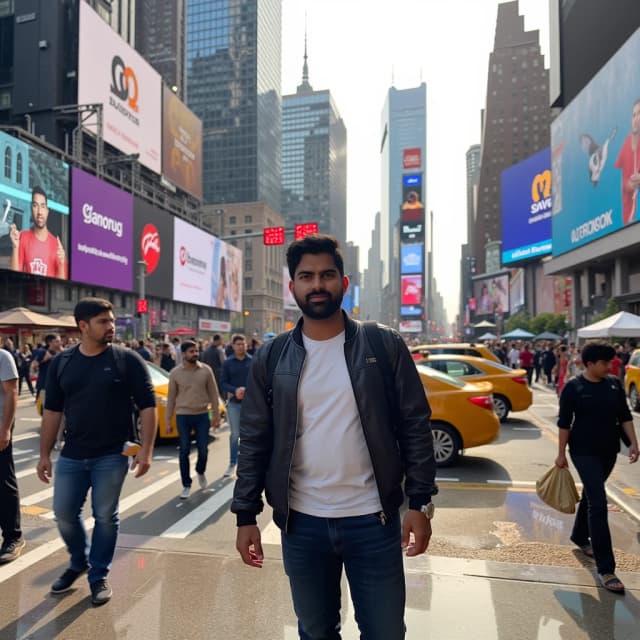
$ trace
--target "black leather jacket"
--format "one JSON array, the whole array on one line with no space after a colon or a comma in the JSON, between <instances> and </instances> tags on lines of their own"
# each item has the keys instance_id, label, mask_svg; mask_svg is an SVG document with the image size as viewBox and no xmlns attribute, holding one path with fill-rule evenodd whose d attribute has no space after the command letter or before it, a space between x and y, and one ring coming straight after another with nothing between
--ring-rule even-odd
<instances>
[{"instance_id":1,"label":"black leather jacket","mask_svg":"<svg viewBox=\"0 0 640 640\"><path fill-rule=\"evenodd\" d=\"M388 515L392 515L404 501L402 479L411 509L430 502L431 495L436 494L435 476L436 468L430 422L431 411L413 360L401 337L391 329L382 326L383 341L392 367L399 415L392 417L386 401L383 376L361 324L345 315L345 356L383 510ZM297 392L306 352L302 344L301 319L284 345L273 378L273 416L266 397L267 358L274 341L264 344L254 357L242 405L238 467L231 511L237 515L238 526L255 524L257 514L263 510L262 492L274 511L273 519L279 527L286 530L289 512L290 471L296 442L297 420Z\"/></svg>"}]
</instances>

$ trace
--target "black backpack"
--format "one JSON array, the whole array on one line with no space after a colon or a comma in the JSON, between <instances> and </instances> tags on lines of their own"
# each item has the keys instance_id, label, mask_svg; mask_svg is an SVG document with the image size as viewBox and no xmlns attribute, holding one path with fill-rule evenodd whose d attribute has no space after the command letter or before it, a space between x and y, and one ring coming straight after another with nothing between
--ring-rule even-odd
<instances>
[{"instance_id":1,"label":"black backpack","mask_svg":"<svg viewBox=\"0 0 640 640\"><path fill-rule=\"evenodd\" d=\"M383 343L380 327L374 320L360 323L370 344L383 377L386 397L390 413L393 418L398 415L395 393L393 393L394 383L392 369L388 353ZM274 340L268 355L267 360L266 394L269 407L273 409L273 377L276 366L286 342L289 338L291 331L278 335Z\"/></svg>"},{"instance_id":2,"label":"black backpack","mask_svg":"<svg viewBox=\"0 0 640 640\"><path fill-rule=\"evenodd\" d=\"M582 376L580 375L572 379L566 384L573 384L578 395L579 398L584 390L584 385L582 382ZM631 444L631 441L622 427L621 423L618 420L617 425L620 439L628 448ZM607 378L608 382L612 383L616 390L616 394L621 391L625 394L617 377L610 375Z\"/></svg>"}]
</instances>

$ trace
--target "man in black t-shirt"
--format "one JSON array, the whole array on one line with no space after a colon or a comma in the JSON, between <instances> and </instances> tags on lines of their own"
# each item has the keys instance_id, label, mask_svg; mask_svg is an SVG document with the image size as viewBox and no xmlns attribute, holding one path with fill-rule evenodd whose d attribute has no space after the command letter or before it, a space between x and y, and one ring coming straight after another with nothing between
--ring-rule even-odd
<instances>
[{"instance_id":1,"label":"man in black t-shirt","mask_svg":"<svg viewBox=\"0 0 640 640\"><path fill-rule=\"evenodd\" d=\"M614 348L605 343L590 343L583 348L581 358L585 369L583 373L567 383L561 392L558 422L559 432L559 452L555 463L559 468L568 467L565 451L568 443L572 460L583 484L583 492L570 539L586 554L595 559L599 578L603 586L613 592L624 593L624 586L615 574L615 561L608 522L607 500L605 483L615 465L620 446L620 424L630 442L629 459L632 464L638 460L639 453L637 440L632 419L623 390L617 378L609 375L611 362L615 355Z\"/></svg>"},{"instance_id":2,"label":"man in black t-shirt","mask_svg":"<svg viewBox=\"0 0 640 640\"><path fill-rule=\"evenodd\" d=\"M142 444L131 465L132 470L137 468L136 478L145 474L150 466L157 425L154 393L147 367L137 353L111 345L115 328L112 306L109 301L97 298L85 298L76 305L74 315L82 336L81 345L52 359L47 379L44 411L41 429L40 458L37 469L39 479L48 484L52 475L51 453L63 413L66 421L64 447L56 464L54 487L53 508L61 535L71 555L70 566L52 586L51 593L66 592L81 574L87 571L93 603L99 605L107 602L113 594L107 578L114 554L119 526L118 502L129 463L124 447L131 434L133 401L139 412ZM92 491L92 507L95 524L90 548L80 514L90 487Z\"/></svg>"}]
</instances>

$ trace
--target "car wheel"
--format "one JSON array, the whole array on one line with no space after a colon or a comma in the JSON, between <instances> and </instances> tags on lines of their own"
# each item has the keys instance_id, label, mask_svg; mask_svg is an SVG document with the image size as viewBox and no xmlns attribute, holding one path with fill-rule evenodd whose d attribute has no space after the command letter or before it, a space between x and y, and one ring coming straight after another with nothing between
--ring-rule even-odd
<instances>
[{"instance_id":1,"label":"car wheel","mask_svg":"<svg viewBox=\"0 0 640 640\"><path fill-rule=\"evenodd\" d=\"M494 406L494 410L498 417L501 422L505 422L507 418L508 414L510 410L510 404L508 400L503 396L498 394L494 394L493 399Z\"/></svg>"},{"instance_id":2,"label":"car wheel","mask_svg":"<svg viewBox=\"0 0 640 640\"><path fill-rule=\"evenodd\" d=\"M454 463L457 459L462 446L460 437L457 431L449 425L440 423L432 423L432 429L434 448L434 457L438 466L448 466Z\"/></svg>"},{"instance_id":3,"label":"car wheel","mask_svg":"<svg viewBox=\"0 0 640 640\"><path fill-rule=\"evenodd\" d=\"M640 411L640 399L637 388L633 383L629 390L629 401L632 409L636 411Z\"/></svg>"}]
</instances>

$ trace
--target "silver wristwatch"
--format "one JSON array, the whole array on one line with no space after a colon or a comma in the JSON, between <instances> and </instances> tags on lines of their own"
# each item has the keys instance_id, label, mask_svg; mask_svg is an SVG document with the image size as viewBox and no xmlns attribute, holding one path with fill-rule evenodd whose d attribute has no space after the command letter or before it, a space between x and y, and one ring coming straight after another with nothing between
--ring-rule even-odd
<instances>
[{"instance_id":1,"label":"silver wristwatch","mask_svg":"<svg viewBox=\"0 0 640 640\"><path fill-rule=\"evenodd\" d=\"M434 518L435 506L433 502L429 502L429 503L421 506L419 510L422 513L428 518L426 519L430 519Z\"/></svg>"}]
</instances>

